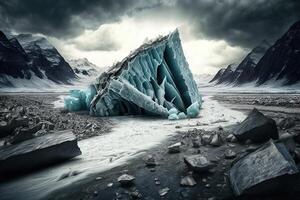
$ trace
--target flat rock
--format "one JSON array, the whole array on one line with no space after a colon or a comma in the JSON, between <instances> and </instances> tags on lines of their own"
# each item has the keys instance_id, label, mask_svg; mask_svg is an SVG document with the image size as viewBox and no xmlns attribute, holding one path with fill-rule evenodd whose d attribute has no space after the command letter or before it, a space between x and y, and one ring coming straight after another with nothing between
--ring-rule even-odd
<instances>
[{"instance_id":1,"label":"flat rock","mask_svg":"<svg viewBox=\"0 0 300 200\"><path fill-rule=\"evenodd\" d=\"M77 140L75 136L70 129L63 131L58 131L54 133L48 134L38 137L24 141L20 143L3 147L0 150L0 176L10 177L18 173L22 173L27 172L31 170L49 165L55 163L70 159L81 154L81 152L77 144Z\"/></svg>"},{"instance_id":2,"label":"flat rock","mask_svg":"<svg viewBox=\"0 0 300 200\"><path fill-rule=\"evenodd\" d=\"M294 161L283 143L274 143L270 141L257 150L245 156L239 160L235 163L233 165L229 172L229 179L235 195L239 196L245 194L250 194L254 195L263 194L267 194L281 191L285 189L289 190L293 184L297 181L297 177L299 172L297 167Z\"/></svg>"},{"instance_id":3,"label":"flat rock","mask_svg":"<svg viewBox=\"0 0 300 200\"><path fill-rule=\"evenodd\" d=\"M166 195L170 190L167 186L166 188L163 188L158 191L158 192L161 197Z\"/></svg>"},{"instance_id":4,"label":"flat rock","mask_svg":"<svg viewBox=\"0 0 300 200\"><path fill-rule=\"evenodd\" d=\"M131 185L135 179L135 177L131 175L127 174L125 174L121 175L118 179L118 182L123 186Z\"/></svg>"},{"instance_id":5,"label":"flat rock","mask_svg":"<svg viewBox=\"0 0 300 200\"><path fill-rule=\"evenodd\" d=\"M223 143L221 136L218 134L214 134L211 140L210 145L217 147L222 145Z\"/></svg>"},{"instance_id":6,"label":"flat rock","mask_svg":"<svg viewBox=\"0 0 300 200\"><path fill-rule=\"evenodd\" d=\"M228 159L232 159L236 157L236 154L233 150L229 149L230 150L226 150L224 154L225 158Z\"/></svg>"},{"instance_id":7,"label":"flat rock","mask_svg":"<svg viewBox=\"0 0 300 200\"><path fill-rule=\"evenodd\" d=\"M276 123L273 119L267 117L260 112L256 109L254 108L245 120L238 125L237 126L233 133L239 141L246 142L244 141L251 140L252 142L256 142L258 143L267 141L272 138L273 139L278 139L278 132L277 128Z\"/></svg>"},{"instance_id":8,"label":"flat rock","mask_svg":"<svg viewBox=\"0 0 300 200\"><path fill-rule=\"evenodd\" d=\"M226 141L229 142L233 143L237 142L237 138L232 134L230 134L226 137Z\"/></svg>"},{"instance_id":9,"label":"flat rock","mask_svg":"<svg viewBox=\"0 0 300 200\"><path fill-rule=\"evenodd\" d=\"M211 143L212 137L211 135L205 134L202 136L201 137L201 144L203 145L207 145Z\"/></svg>"},{"instance_id":10,"label":"flat rock","mask_svg":"<svg viewBox=\"0 0 300 200\"><path fill-rule=\"evenodd\" d=\"M215 166L214 165L212 162L211 162L205 157L201 155L192 155L190 156L186 156L184 157L184 161L190 169L194 170L192 171L201 172L207 171Z\"/></svg>"},{"instance_id":11,"label":"flat rock","mask_svg":"<svg viewBox=\"0 0 300 200\"><path fill-rule=\"evenodd\" d=\"M190 176L186 176L181 179L180 185L183 186L191 186L191 187L197 184L195 180L192 176L188 175Z\"/></svg>"},{"instance_id":12,"label":"flat rock","mask_svg":"<svg viewBox=\"0 0 300 200\"><path fill-rule=\"evenodd\" d=\"M171 153L179 153L180 152L180 148L181 144L179 141L178 143L176 143L168 147L168 152Z\"/></svg>"},{"instance_id":13,"label":"flat rock","mask_svg":"<svg viewBox=\"0 0 300 200\"><path fill-rule=\"evenodd\" d=\"M11 144L16 144L24 141L27 140L34 138L34 136L32 132L31 133L31 129L27 128L21 128L23 129L19 129L16 133L9 141Z\"/></svg>"},{"instance_id":14,"label":"flat rock","mask_svg":"<svg viewBox=\"0 0 300 200\"><path fill-rule=\"evenodd\" d=\"M9 126L8 128L8 123L5 121L0 121L0 138L5 137L8 135L9 135L10 131Z\"/></svg>"},{"instance_id":15,"label":"flat rock","mask_svg":"<svg viewBox=\"0 0 300 200\"><path fill-rule=\"evenodd\" d=\"M148 155L145 159L145 163L147 167L155 167L157 164L155 159L152 155Z\"/></svg>"}]
</instances>

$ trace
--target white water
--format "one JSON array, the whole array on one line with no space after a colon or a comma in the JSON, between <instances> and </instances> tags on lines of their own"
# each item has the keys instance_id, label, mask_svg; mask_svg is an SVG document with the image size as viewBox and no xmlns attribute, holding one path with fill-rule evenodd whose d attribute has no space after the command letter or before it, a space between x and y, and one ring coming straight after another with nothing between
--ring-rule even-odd
<instances>
[{"instance_id":1,"label":"white water","mask_svg":"<svg viewBox=\"0 0 300 200\"><path fill-rule=\"evenodd\" d=\"M214 128L221 125L226 126L243 120L246 117L242 113L225 108L209 97L204 97L203 109L201 111L199 118L176 121L171 121L163 119L140 117L117 117L111 118L116 124L112 132L105 135L91 138L79 142L79 146L83 154L73 161L54 166L13 181L0 185L0 199L20 199L24 200L29 199L41 199L51 192L58 189L83 179L92 173L100 172L125 163L131 158L133 158L160 144L165 140L175 134L175 126L182 126L181 130L186 130L190 128L186 125L196 125L197 121L208 125L202 126L198 126L198 128ZM61 180L58 179L64 174L67 174L75 171L81 173Z\"/></svg>"}]
</instances>

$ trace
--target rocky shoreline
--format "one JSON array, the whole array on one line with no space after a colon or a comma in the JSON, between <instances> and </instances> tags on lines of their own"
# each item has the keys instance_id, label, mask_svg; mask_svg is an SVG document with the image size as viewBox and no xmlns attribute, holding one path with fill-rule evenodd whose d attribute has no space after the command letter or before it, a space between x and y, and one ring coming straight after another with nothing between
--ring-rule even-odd
<instances>
[{"instance_id":1,"label":"rocky shoreline","mask_svg":"<svg viewBox=\"0 0 300 200\"><path fill-rule=\"evenodd\" d=\"M126 164L98 174L96 174L83 182L63 189L54 193L49 197L52 199L64 199L68 198L81 199L211 199L271 199L294 198L300 194L299 176L293 177L298 181L291 182L293 178L288 180L294 185L286 190L271 193L261 194L255 190L251 195L242 195L237 197L232 190L232 185L229 180L230 172L234 163L252 154L258 157L260 152L266 145L269 150L268 142L254 143L250 141L240 142L235 139L232 135L235 126L227 127L220 127L217 129L209 131L191 127L190 131L180 131L181 127L177 126L178 133L171 139L163 143L159 146L148 150L143 156L131 160ZM279 140L274 140L280 143L287 144L287 147L292 148L291 155L298 164L300 147L295 136L292 140L288 140L287 134L292 135L299 134L300 116L296 114L289 116L288 114L275 111L273 113L269 112L263 112L267 116L275 117L279 134ZM190 166L187 162L186 156L204 156L213 166L206 169L200 173L194 170ZM125 186L120 182L120 178L124 178L125 174L125 179L131 183ZM249 107L247 111L242 111L248 113L253 107ZM272 177L268 183L274 184ZM242 175L248 178L252 174ZM292 143L284 143L287 141L292 141ZM273 101L278 100L274 97Z\"/></svg>"},{"instance_id":2,"label":"rocky shoreline","mask_svg":"<svg viewBox=\"0 0 300 200\"><path fill-rule=\"evenodd\" d=\"M36 94L18 94L0 95L0 119L3 129L5 124L9 126L14 121L22 121L17 125L12 125L5 135L3 132L2 141L4 143L11 143L16 135L25 128L33 135L42 135L53 131L72 130L78 140L80 140L107 133L109 132L113 125L108 119L91 117L86 112L69 112L62 108L53 108L53 102L59 99L59 94L54 93L42 94L44 93Z\"/></svg>"},{"instance_id":3,"label":"rocky shoreline","mask_svg":"<svg viewBox=\"0 0 300 200\"><path fill-rule=\"evenodd\" d=\"M209 130L201 129L201 124L191 125L187 131L179 125L174 125L178 133L154 148L149 149L142 155L128 161L123 165L111 169L107 171L91 175L84 179L65 187L50 194L46 199L211 199L271 199L294 198L300 194L300 185L296 182L290 189L277 193L269 193L266 195L257 194L236 196L232 189L232 184L229 180L231 170L234 164L245 158L251 153L258 156L261 149L265 146L271 146L273 151L280 153L273 145L268 145L268 141L257 143L246 140L241 142L236 138L235 126L225 127L219 127L213 130ZM40 105L40 111L42 120L48 120L53 123L46 113L50 111L55 113L52 118L57 118L55 125L54 130L60 130L60 124L65 124L64 129L76 123L76 119L81 123L78 128L85 129L85 123L90 122L89 119L94 120L98 120L94 123L102 123L103 129L96 134L103 134L114 124L101 118L95 118L79 113L66 113L59 109L54 109L51 103L58 97L54 95L49 98L34 95L27 97L14 96L2 97L1 102L13 102L9 105L16 105L10 110L14 112L18 111L20 106L31 108L25 113L30 113L34 106ZM274 137L275 142L286 144L294 160L298 163L300 159L300 147L298 138L300 123L300 117L298 113L290 114L276 110L272 112L268 111L261 112L267 117L274 119L277 125L279 140ZM247 97L243 98L235 99L232 96L230 102L225 94L223 102L220 94L218 101L230 107L229 103L246 105L240 99L248 99ZM247 114L256 106L252 104L248 104L247 108L241 110ZM75 135L81 139L93 136L88 134L84 137L80 137L80 131L74 130ZM270 102L278 100L275 95L274 98L270 97ZM71 121L67 123L61 122L66 118ZM22 105L17 104L21 98ZM68 176L61 179L68 179ZM271 171L275 174L276 170Z\"/></svg>"}]
</instances>

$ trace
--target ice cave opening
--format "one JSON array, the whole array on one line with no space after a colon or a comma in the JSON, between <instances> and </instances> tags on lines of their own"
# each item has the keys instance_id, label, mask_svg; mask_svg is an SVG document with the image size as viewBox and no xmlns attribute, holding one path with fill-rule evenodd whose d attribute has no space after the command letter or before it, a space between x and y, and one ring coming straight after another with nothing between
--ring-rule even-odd
<instances>
[{"instance_id":1,"label":"ice cave opening","mask_svg":"<svg viewBox=\"0 0 300 200\"><path fill-rule=\"evenodd\" d=\"M64 99L65 107L71 111L75 111L87 109L91 115L100 116L133 115L155 115L169 118L170 120L195 117L199 114L201 106L202 100L183 52L179 36L178 29L168 35L157 39L141 46L120 62L116 64L102 74L96 79L95 83L85 90L71 90L69 96Z\"/></svg>"}]
</instances>

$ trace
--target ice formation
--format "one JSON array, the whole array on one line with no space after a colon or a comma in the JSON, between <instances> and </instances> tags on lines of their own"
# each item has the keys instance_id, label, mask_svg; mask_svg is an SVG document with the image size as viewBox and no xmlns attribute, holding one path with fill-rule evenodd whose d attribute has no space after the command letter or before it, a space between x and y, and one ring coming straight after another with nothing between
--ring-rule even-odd
<instances>
[{"instance_id":1,"label":"ice formation","mask_svg":"<svg viewBox=\"0 0 300 200\"><path fill-rule=\"evenodd\" d=\"M161 37L150 43L144 44L120 62L116 64L98 77L95 84L85 91L73 90L70 92L70 96L65 99L65 107L72 111L85 109L89 109L91 115L100 116L133 115L155 115L167 117L171 120L182 119L189 117L196 117L199 113L201 106L202 100L183 52L178 32L177 30L166 36Z\"/></svg>"}]
</instances>

